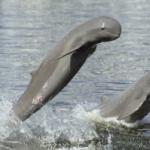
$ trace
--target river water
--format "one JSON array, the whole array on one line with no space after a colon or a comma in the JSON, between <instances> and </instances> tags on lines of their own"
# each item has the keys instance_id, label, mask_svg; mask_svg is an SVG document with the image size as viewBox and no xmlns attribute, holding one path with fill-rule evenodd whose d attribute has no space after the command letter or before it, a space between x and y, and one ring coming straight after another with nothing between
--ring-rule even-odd
<instances>
[{"instance_id":1,"label":"river water","mask_svg":"<svg viewBox=\"0 0 150 150\"><path fill-rule=\"evenodd\" d=\"M5 129L5 122L7 119L9 111L13 103L15 103L26 88L31 77L30 72L35 70L49 50L68 32L77 25L92 18L102 15L113 17L117 19L122 24L122 34L120 38L115 41L106 43L101 43L94 54L86 62L79 72L67 86L51 101L38 112L18 128L19 132L27 136L39 138L41 141L48 142L54 142L58 137L63 136L67 137L71 141L78 141L80 142L91 139L97 136L95 131L94 122L86 119L86 112L99 108L100 98L103 95L111 96L117 94L133 83L145 73L149 71L150 61L150 37L149 39L150 33L150 1L146 0L128 0L124 1L120 0L75 0L77 1L62 0L0 0L0 90L0 110L1 116L0 120L1 124L0 131L0 136L4 138L9 129Z\"/></svg>"}]
</instances>

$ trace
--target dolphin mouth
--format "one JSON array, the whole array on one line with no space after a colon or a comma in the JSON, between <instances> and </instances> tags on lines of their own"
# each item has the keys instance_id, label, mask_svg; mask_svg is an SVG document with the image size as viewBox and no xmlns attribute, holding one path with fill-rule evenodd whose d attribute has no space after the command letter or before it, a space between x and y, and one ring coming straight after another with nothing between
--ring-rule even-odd
<instances>
[{"instance_id":1,"label":"dolphin mouth","mask_svg":"<svg viewBox=\"0 0 150 150\"><path fill-rule=\"evenodd\" d=\"M120 37L121 33L122 32L115 33L111 33L110 31L109 35L110 34L111 37L112 35L112 40L114 40Z\"/></svg>"},{"instance_id":2,"label":"dolphin mouth","mask_svg":"<svg viewBox=\"0 0 150 150\"><path fill-rule=\"evenodd\" d=\"M121 34L121 32L115 33L108 32L106 33L110 36L107 36L101 41L106 42L115 40L119 38Z\"/></svg>"},{"instance_id":3,"label":"dolphin mouth","mask_svg":"<svg viewBox=\"0 0 150 150\"><path fill-rule=\"evenodd\" d=\"M112 34L114 38L114 40L120 37L121 33L117 33L119 34Z\"/></svg>"}]
</instances>

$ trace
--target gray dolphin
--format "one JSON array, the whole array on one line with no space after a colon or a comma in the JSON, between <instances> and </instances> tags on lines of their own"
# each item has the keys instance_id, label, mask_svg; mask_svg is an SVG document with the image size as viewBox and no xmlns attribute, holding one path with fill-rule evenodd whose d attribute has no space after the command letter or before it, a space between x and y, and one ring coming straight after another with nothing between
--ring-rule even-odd
<instances>
[{"instance_id":1,"label":"gray dolphin","mask_svg":"<svg viewBox=\"0 0 150 150\"><path fill-rule=\"evenodd\" d=\"M142 77L133 85L132 85L119 95L120 96L115 97L111 100L108 99L110 98L104 97L103 97L101 101L101 105L100 112L102 117L115 117L119 120L124 120L129 123L132 123L143 119L150 111L150 73L148 73Z\"/></svg>"},{"instance_id":2,"label":"gray dolphin","mask_svg":"<svg viewBox=\"0 0 150 150\"><path fill-rule=\"evenodd\" d=\"M66 35L48 54L41 64L38 69L32 72L32 78L29 85L26 90L20 98L18 102L14 105L13 109L16 115L22 120L26 119L35 112L43 106L43 105L54 97L73 77L84 63L89 55L91 55L95 50L98 43L115 40L120 36L121 32L121 26L119 22L114 19L109 17L101 16L86 22L78 26Z\"/></svg>"}]
</instances>

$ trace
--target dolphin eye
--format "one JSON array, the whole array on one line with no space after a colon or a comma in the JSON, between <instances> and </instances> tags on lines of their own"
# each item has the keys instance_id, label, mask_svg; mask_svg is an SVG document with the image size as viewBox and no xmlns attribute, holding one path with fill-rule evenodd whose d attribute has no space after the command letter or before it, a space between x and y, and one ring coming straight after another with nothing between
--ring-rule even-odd
<instances>
[{"instance_id":1,"label":"dolphin eye","mask_svg":"<svg viewBox=\"0 0 150 150\"><path fill-rule=\"evenodd\" d=\"M104 30L105 28L105 23L103 22L101 26L101 30Z\"/></svg>"}]
</instances>

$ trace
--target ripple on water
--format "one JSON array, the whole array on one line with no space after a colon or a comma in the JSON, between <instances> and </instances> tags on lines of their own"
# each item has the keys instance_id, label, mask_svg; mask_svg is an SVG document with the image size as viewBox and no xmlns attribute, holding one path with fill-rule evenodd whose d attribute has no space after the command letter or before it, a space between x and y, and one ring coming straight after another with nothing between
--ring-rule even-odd
<instances>
[{"instance_id":1,"label":"ripple on water","mask_svg":"<svg viewBox=\"0 0 150 150\"><path fill-rule=\"evenodd\" d=\"M149 1L145 0L128 0L124 1L120 0L116 1L117 0L94 0L96 1L87 0L79 1L81 0L72 1L64 0L61 2L57 0L35 0L37 1L26 0L22 1L18 0L1 0L0 13L0 85L0 138L4 139L11 134L15 140L21 143L21 148L16 144L15 150L25 149L31 150L35 149L40 150L41 143L52 143L64 138L66 140L81 142L97 137L93 121L99 120L98 112L86 113L90 110L99 105L101 95L113 95L125 89L127 85L138 79L145 71L149 71L150 61L149 57L150 53L149 48L149 24L150 8ZM16 127L8 126L8 121L13 120L14 116L9 114L14 101L17 101L18 98L25 89L28 83L30 78L29 74L30 70L35 70L45 54L50 49L70 30L79 23L99 15L105 15L112 16L121 22L123 29L122 36L118 40L108 43L100 44L97 49L94 55L90 57L74 79L69 84L54 100L24 123L16 123ZM89 150L94 149L94 145L81 148L73 147L72 150L78 149ZM26 138L26 144L23 143ZM66 102L66 104L61 102Z\"/></svg>"}]
</instances>

